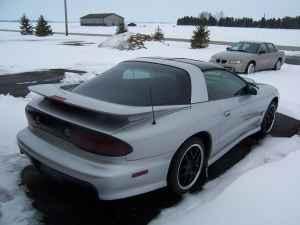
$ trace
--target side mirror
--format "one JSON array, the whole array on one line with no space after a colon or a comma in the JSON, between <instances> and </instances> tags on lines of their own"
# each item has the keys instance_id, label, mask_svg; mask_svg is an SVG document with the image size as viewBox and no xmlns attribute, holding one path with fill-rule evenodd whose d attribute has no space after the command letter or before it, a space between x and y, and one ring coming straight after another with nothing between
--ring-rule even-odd
<instances>
[{"instance_id":1,"label":"side mirror","mask_svg":"<svg viewBox=\"0 0 300 225\"><path fill-rule=\"evenodd\" d=\"M229 51L231 50L231 47L227 47L226 50Z\"/></svg>"},{"instance_id":2,"label":"side mirror","mask_svg":"<svg viewBox=\"0 0 300 225\"><path fill-rule=\"evenodd\" d=\"M257 95L257 90L253 85L249 84L246 86L246 94L249 95Z\"/></svg>"},{"instance_id":3,"label":"side mirror","mask_svg":"<svg viewBox=\"0 0 300 225\"><path fill-rule=\"evenodd\" d=\"M263 50L261 50L257 53L260 54L265 54L267 52Z\"/></svg>"}]
</instances>

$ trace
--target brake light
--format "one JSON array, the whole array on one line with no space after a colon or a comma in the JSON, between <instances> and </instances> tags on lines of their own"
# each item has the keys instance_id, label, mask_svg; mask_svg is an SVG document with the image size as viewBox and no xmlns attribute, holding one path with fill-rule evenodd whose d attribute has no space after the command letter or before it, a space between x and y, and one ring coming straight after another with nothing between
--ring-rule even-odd
<instances>
[{"instance_id":1,"label":"brake light","mask_svg":"<svg viewBox=\"0 0 300 225\"><path fill-rule=\"evenodd\" d=\"M75 128L70 131L66 131L67 134L65 135L70 135L70 141L82 149L95 154L110 156L124 156L132 152L132 147L128 144L123 141L105 134L100 134L96 132L83 130L76 128Z\"/></svg>"},{"instance_id":2,"label":"brake light","mask_svg":"<svg viewBox=\"0 0 300 225\"><path fill-rule=\"evenodd\" d=\"M130 145L123 141L114 137L85 128L67 122L38 111L30 106L26 105L26 115L28 120L29 126L32 129L38 128L50 133L56 136L64 139L72 143L77 146L83 150L96 154L110 156L124 156L132 152L132 148Z\"/></svg>"}]
</instances>

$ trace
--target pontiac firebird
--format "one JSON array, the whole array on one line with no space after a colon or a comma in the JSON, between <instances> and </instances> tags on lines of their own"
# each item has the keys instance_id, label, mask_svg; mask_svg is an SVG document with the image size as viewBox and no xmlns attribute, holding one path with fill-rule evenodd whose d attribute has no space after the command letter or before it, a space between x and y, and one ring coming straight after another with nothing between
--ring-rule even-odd
<instances>
[{"instance_id":1,"label":"pontiac firebird","mask_svg":"<svg viewBox=\"0 0 300 225\"><path fill-rule=\"evenodd\" d=\"M124 198L166 187L176 194L181 194L202 186L207 176L207 168L243 139L253 134L263 137L269 133L273 126L279 99L278 91L270 85L256 83L242 78L218 65L189 59L155 57L157 58L140 58L123 62L87 82L69 85L39 85L31 87L31 91L40 95L26 106L26 114L28 121L28 127L18 133L17 138L21 153L25 153L42 172L66 178L71 178L95 188L100 199L109 200Z\"/></svg>"}]
</instances>

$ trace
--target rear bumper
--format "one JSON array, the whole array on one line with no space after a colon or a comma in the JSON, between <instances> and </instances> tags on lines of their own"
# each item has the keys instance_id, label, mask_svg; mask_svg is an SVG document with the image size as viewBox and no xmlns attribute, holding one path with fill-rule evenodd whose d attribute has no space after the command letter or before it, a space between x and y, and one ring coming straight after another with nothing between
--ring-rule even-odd
<instances>
[{"instance_id":1,"label":"rear bumper","mask_svg":"<svg viewBox=\"0 0 300 225\"><path fill-rule=\"evenodd\" d=\"M31 158L51 169L67 176L91 185L97 191L99 199L108 200L120 199L144 193L166 186L166 178L170 159L166 156L148 160L128 161L124 160L120 161L109 162L109 160L95 161L97 160L88 159L72 153L72 149L68 151L65 151L65 147L63 143L59 144L54 144L48 140L40 137L35 134L27 128L18 133L17 138L20 150ZM133 177L133 174L146 170L149 172L141 176Z\"/></svg>"}]
</instances>

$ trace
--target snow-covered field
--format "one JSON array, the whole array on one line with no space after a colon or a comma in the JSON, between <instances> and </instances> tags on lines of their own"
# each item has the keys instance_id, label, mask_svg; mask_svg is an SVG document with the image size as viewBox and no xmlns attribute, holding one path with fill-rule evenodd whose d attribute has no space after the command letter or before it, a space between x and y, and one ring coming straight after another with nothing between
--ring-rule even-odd
<instances>
[{"instance_id":1,"label":"snow-covered field","mask_svg":"<svg viewBox=\"0 0 300 225\"><path fill-rule=\"evenodd\" d=\"M268 137L240 162L220 177L206 184L203 191L196 194L187 195L177 206L164 210L158 218L154 220L151 224L202 224L207 225L236 224L263 225L267 224L286 225L299 224L300 218L300 207L297 199L300 193L300 136L295 136L291 138L276 138ZM169 42L165 43L146 43L147 49L133 51L123 51L107 48L97 48L97 44L104 40L103 38L74 36L67 38L63 36L54 36L46 38L23 37L16 33L0 32L0 50L1 54L0 67L0 74L55 68L65 68L83 70L89 72L83 79L88 79L96 74L102 72L120 61L141 56L151 56L184 57L197 59L208 60L212 54L224 50L226 46L220 46L210 45L208 49L196 50L190 49L188 43ZM36 224L40 215L31 207L30 200L26 197L22 186L18 186L20 173L23 167L30 162L23 156L19 155L15 137L18 131L26 126L24 107L31 97L23 98L17 98L0 95L0 225L23 225ZM300 83L300 66L284 65L281 71L266 71L256 73L250 76L257 81L271 84L277 87L281 94L279 111L300 119L300 91L298 87ZM96 43L86 46L66 46L59 43L76 40ZM69 73L63 82L70 82L81 78Z\"/></svg>"},{"instance_id":2,"label":"snow-covered field","mask_svg":"<svg viewBox=\"0 0 300 225\"><path fill-rule=\"evenodd\" d=\"M254 41L268 41L273 42L278 45L283 45L300 46L300 30L280 29L272 29L250 28L241 28L219 27L209 27L211 40L216 41L239 41L243 40ZM155 30L158 25L161 27L166 37L173 38L183 38L190 39L195 26L178 26L174 24L170 24L142 23L137 23L138 27L129 27L129 31L150 34L154 33ZM70 23L69 28L70 32L90 33L105 34L114 34L117 28L113 27L92 27L82 26L78 23ZM19 25L18 23L0 22L0 29L18 29ZM64 23L51 23L54 31L59 32L64 32Z\"/></svg>"}]
</instances>

